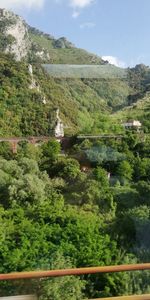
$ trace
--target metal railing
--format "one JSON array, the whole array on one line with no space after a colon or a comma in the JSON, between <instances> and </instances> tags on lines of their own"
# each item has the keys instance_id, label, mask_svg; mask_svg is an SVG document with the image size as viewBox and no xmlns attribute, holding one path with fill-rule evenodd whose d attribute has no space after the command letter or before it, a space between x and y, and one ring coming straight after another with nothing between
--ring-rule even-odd
<instances>
[{"instance_id":1,"label":"metal railing","mask_svg":"<svg viewBox=\"0 0 150 300\"><path fill-rule=\"evenodd\" d=\"M21 272L17 273L1 274L0 275L0 280L7 280L26 279L42 278L49 277L57 277L75 275L95 274L98 273L105 273L124 272L128 271L145 270L150 270L150 263L146 263L144 264L140 264L120 265L111 266L95 267L82 268L68 269L57 270L41 271Z\"/></svg>"},{"instance_id":2,"label":"metal railing","mask_svg":"<svg viewBox=\"0 0 150 300\"><path fill-rule=\"evenodd\" d=\"M4 297L0 297L1 300L38 300L36 296L34 295L19 295L21 296L16 296Z\"/></svg>"},{"instance_id":3,"label":"metal railing","mask_svg":"<svg viewBox=\"0 0 150 300\"><path fill-rule=\"evenodd\" d=\"M144 264L140 264L120 265L111 266L93 267L84 268L66 269L59 270L39 271L24 272L14 273L4 274L0 274L0 280L9 281L9 280L30 279L41 278L60 277L64 276L81 275L91 274L106 273L122 272L133 271L146 270L150 270L150 263L146 263ZM124 296L118 297L106 298L94 299L97 300L150 300L150 295L136 295L132 296ZM7 298L0 298L1 300L4 299L9 299ZM18 299L20 298L15 298Z\"/></svg>"},{"instance_id":4,"label":"metal railing","mask_svg":"<svg viewBox=\"0 0 150 300\"><path fill-rule=\"evenodd\" d=\"M150 294L146 294L148 295L141 295L127 296L116 297L106 298L92 299L89 300L150 300Z\"/></svg>"}]
</instances>

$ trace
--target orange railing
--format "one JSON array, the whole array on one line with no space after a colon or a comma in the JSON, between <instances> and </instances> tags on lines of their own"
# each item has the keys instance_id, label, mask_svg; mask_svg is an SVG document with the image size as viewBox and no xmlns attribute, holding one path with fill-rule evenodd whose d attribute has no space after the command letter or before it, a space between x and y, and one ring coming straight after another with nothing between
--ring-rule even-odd
<instances>
[{"instance_id":1,"label":"orange railing","mask_svg":"<svg viewBox=\"0 0 150 300\"><path fill-rule=\"evenodd\" d=\"M115 297L107 298L92 299L89 300L150 300L150 294L146 294L148 295L142 295L128 296Z\"/></svg>"},{"instance_id":2,"label":"orange railing","mask_svg":"<svg viewBox=\"0 0 150 300\"><path fill-rule=\"evenodd\" d=\"M146 264L142 264L122 265L111 266L95 267L84 268L68 269L57 270L41 271L21 272L18 273L0 274L0 280L10 280L29 279L55 277L67 276L74 275L83 275L87 274L106 273L121 272L143 270L150 270L150 263L144 263ZM139 296L127 296L111 298L107 298L95 299L96 300L150 300L150 295L143 295Z\"/></svg>"},{"instance_id":3,"label":"orange railing","mask_svg":"<svg viewBox=\"0 0 150 300\"><path fill-rule=\"evenodd\" d=\"M105 273L124 272L128 271L145 270L150 270L150 263L145 263L147 264L141 264L121 265L112 266L96 267L81 268L71 269L54 270L44 271L38 271L24 272L14 273L4 274L0 274L0 280L6 280L25 279L41 278L50 277L57 277L73 275L83 275L88 274Z\"/></svg>"}]
</instances>

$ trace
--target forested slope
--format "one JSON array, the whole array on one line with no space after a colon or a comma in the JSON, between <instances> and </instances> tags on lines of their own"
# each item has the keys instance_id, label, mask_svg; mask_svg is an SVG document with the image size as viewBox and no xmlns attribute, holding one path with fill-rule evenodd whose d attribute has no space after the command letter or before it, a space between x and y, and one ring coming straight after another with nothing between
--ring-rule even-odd
<instances>
[{"instance_id":1,"label":"forested slope","mask_svg":"<svg viewBox=\"0 0 150 300\"><path fill-rule=\"evenodd\" d=\"M17 19L25 36L23 43L26 52L26 56L17 61L13 51L6 51L8 43L10 47L15 41L10 35L6 37L2 29L1 36L0 71L0 136L5 136L51 135L55 120L55 109L59 107L65 127L65 134L72 135L79 133L89 133L93 134L104 133L123 133L121 137L85 140L72 139L72 144L63 154L60 144L54 139L37 147L26 142L18 144L18 154L13 154L8 143L0 143L0 273L18 272L45 269L57 269L75 267L83 267L126 264L150 261L150 151L150 139L149 135L150 125L149 117L150 99L149 95L150 73L150 68L143 65L139 65L132 69L127 69L127 77L123 79L63 79L50 77L42 67L43 63L104 64L101 58L87 53L83 50L78 49L64 38L56 39L27 26L28 25ZM149 272L130 272L130 273L95 275L80 277L69 277L44 280L0 282L0 296L23 294L37 294L40 300L71 300L76 300L132 294L150 293L150 281ZM121 123L129 118L139 119L142 123L142 131L138 132L134 130L125 131ZM18 46L16 54L19 58L23 54ZM5 27L8 23L7 17L1 24ZM29 63L32 64L33 74L29 71ZM16 27L16 15L12 22Z\"/></svg>"},{"instance_id":2,"label":"forested slope","mask_svg":"<svg viewBox=\"0 0 150 300\"><path fill-rule=\"evenodd\" d=\"M112 110L113 102L116 96L117 106L120 98L123 103L127 96L127 90L126 83L120 81L108 82L104 80L94 80L92 81L76 79L55 79L49 76L39 64L35 64L33 67L34 78L40 89L39 91L37 88L30 89L32 79L28 69L28 64L25 62L16 62L11 55L1 53L0 67L1 87L0 93L1 105L1 135L46 135L50 133L53 121L53 111L59 106L66 128L66 133L86 132L84 133L100 131L100 124L105 118L109 120L109 114ZM46 99L46 105L43 104L44 96ZM120 90L118 90L118 85L120 82Z\"/></svg>"},{"instance_id":3,"label":"forested slope","mask_svg":"<svg viewBox=\"0 0 150 300\"><path fill-rule=\"evenodd\" d=\"M38 148L29 144L23 144L19 146L17 155L13 155L7 145L0 145L0 234L1 238L0 251L0 273L17 272L44 269L55 269L71 267L82 267L110 265L128 263L147 262L150 258L149 236L150 228L150 207L149 203L150 195L150 156L149 152L150 142L148 135L144 142L138 134L129 132L121 140L85 141L74 144L65 157L60 155L60 144L55 141L51 141ZM35 293L42 299L81 299L130 294L137 294L148 293L150 289L149 272L130 272L128 273L86 276L81 278L68 278L23 282L1 282L0 286L1 296L31 293ZM86 171L81 170L86 162ZM107 172L111 174L110 179Z\"/></svg>"}]
</instances>

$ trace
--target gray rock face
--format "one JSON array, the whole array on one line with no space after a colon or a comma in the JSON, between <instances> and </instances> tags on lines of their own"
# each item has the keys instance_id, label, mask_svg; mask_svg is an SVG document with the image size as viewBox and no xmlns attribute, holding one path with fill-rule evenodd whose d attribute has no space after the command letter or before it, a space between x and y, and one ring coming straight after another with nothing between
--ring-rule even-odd
<instances>
[{"instance_id":1,"label":"gray rock face","mask_svg":"<svg viewBox=\"0 0 150 300\"><path fill-rule=\"evenodd\" d=\"M11 12L4 9L5 10L0 10L0 21L4 23L3 33L6 37L10 36L14 38L13 42L9 45L6 47L5 52L8 53L13 53L15 56L16 60L20 61L22 58L26 57L30 48L30 43L27 26L23 19L20 17L16 15Z\"/></svg>"},{"instance_id":2,"label":"gray rock face","mask_svg":"<svg viewBox=\"0 0 150 300\"><path fill-rule=\"evenodd\" d=\"M21 61L19 60L25 59L29 62L47 62L49 63L53 61L53 56L51 53L51 49L63 48L68 49L75 47L73 44L68 41L65 37L60 37L62 38L56 40L53 36L44 33L36 29L29 26L21 17L17 15L12 12L5 9L0 9L0 39L2 39L1 44L2 49L0 49L2 52L14 54L16 60ZM42 39L46 38L48 43L50 40L50 47L47 46L43 47ZM35 41L37 36L39 37L39 41Z\"/></svg>"},{"instance_id":3,"label":"gray rock face","mask_svg":"<svg viewBox=\"0 0 150 300\"><path fill-rule=\"evenodd\" d=\"M57 138L64 137L64 126L62 121L59 116L59 109L57 109L56 114L56 118L55 131L54 129L55 133L55 137Z\"/></svg>"},{"instance_id":4,"label":"gray rock face","mask_svg":"<svg viewBox=\"0 0 150 300\"><path fill-rule=\"evenodd\" d=\"M68 49L76 47L75 46L75 45L68 41L65 37L62 37L58 39L53 41L53 44L55 48L68 48Z\"/></svg>"},{"instance_id":5,"label":"gray rock face","mask_svg":"<svg viewBox=\"0 0 150 300\"><path fill-rule=\"evenodd\" d=\"M45 59L50 60L50 56L48 52L46 51L45 50L45 49L40 50L42 51L38 51L35 53L37 57L38 57L44 60L44 59L47 60Z\"/></svg>"}]
</instances>

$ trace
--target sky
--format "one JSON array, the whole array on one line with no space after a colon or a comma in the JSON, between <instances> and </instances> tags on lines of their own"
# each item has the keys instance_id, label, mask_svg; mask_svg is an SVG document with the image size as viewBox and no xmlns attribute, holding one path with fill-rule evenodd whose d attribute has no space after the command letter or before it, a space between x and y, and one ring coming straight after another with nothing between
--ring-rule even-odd
<instances>
[{"instance_id":1,"label":"sky","mask_svg":"<svg viewBox=\"0 0 150 300\"><path fill-rule=\"evenodd\" d=\"M57 38L64 36L78 47L85 49L100 56L114 64L122 67L133 66L140 63L150 65L150 0L0 0L0 7L10 9L19 14L31 25L45 32L53 35Z\"/></svg>"}]
</instances>

